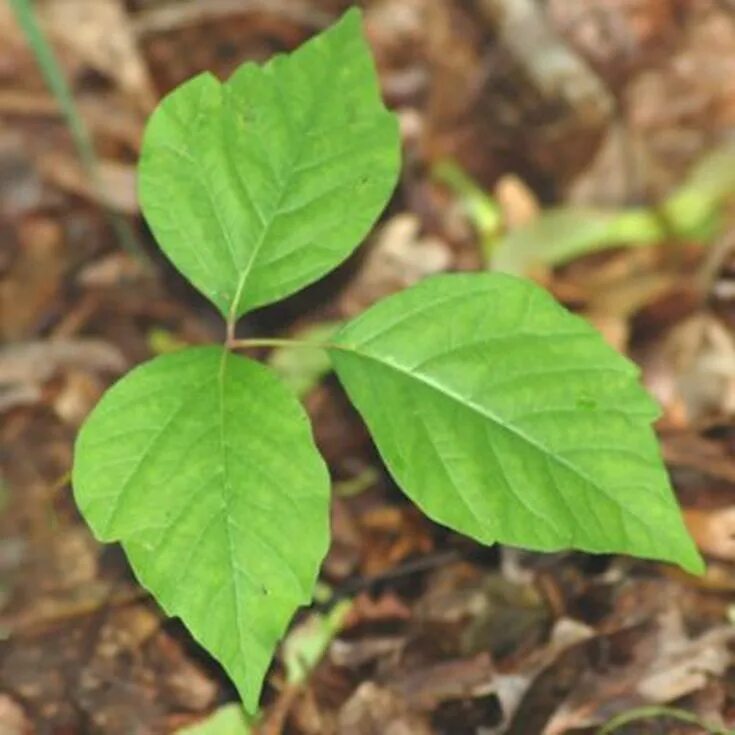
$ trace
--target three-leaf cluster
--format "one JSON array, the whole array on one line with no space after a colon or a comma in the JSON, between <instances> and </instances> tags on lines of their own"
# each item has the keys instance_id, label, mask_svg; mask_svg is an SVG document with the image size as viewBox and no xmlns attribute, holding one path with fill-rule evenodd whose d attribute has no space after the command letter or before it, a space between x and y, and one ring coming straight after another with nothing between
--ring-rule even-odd
<instances>
[{"instance_id":1,"label":"three-leaf cluster","mask_svg":"<svg viewBox=\"0 0 735 735\"><path fill-rule=\"evenodd\" d=\"M403 490L433 519L488 544L500 541L541 551L573 547L592 552L622 552L675 562L695 572L702 562L685 531L650 426L657 408L638 384L636 367L608 347L594 330L530 282L499 274L452 274L432 278L379 303L341 329L325 347L347 393L364 418L387 467ZM301 405L268 367L234 354L228 345L186 349L139 366L109 390L84 425L76 445L73 481L76 502L99 540L121 542L140 581L169 613L178 616L231 675L248 710L255 709L272 653L297 607L309 602L329 540L329 476ZM344 260L369 231L393 191L401 162L397 120L383 105L358 11L350 11L335 25L288 56L278 56L265 65L245 64L225 84L206 73L187 82L164 99L148 123L140 169L140 195L145 216L163 250L177 267L218 308L230 326L250 309L279 300L319 278Z\"/></svg>"}]
</instances>

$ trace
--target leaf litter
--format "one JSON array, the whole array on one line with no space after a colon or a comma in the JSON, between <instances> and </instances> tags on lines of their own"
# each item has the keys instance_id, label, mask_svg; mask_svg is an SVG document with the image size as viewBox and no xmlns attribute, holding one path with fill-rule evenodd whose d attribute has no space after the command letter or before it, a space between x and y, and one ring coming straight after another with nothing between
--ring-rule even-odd
<instances>
[{"instance_id":1,"label":"leaf litter","mask_svg":"<svg viewBox=\"0 0 735 735\"><path fill-rule=\"evenodd\" d=\"M543 556L506 548L482 549L411 512L386 476L360 423L345 405L334 380L317 364L296 377L338 484L366 478L335 504L333 547L323 571L322 615L346 599L350 609L295 689L286 684L283 657L272 670L262 721L285 733L363 735L595 733L615 717L651 705L662 708L654 718L622 724L617 733L694 733L704 728L666 716L666 707L690 713L715 730L735 729L733 465L732 332L735 322L735 260L727 247L711 268L706 263L713 244L708 233L667 233L660 242L634 249L592 254L531 274L606 332L614 345L637 359L665 412L659 426L664 451L689 527L710 565L701 582L660 565L567 553ZM0 725L9 733L170 733L201 722L236 698L226 678L174 621L166 622L136 584L117 551L98 548L81 527L65 482L75 428L103 389L126 366L150 356L152 330L161 329L185 345L222 338L210 309L162 262L154 279L140 274L130 256L118 251L98 202L105 199L70 164L60 169L54 151L74 160L70 140L17 29L0 22L0 161L1 206L0 289L4 412L0 424L3 512L0 522ZM256 333L266 325L288 335L347 318L376 299L438 270L477 268L483 261L482 244L453 193L430 176L433 165L450 158L499 203L501 214L511 223L552 206L602 206L608 211L661 203L732 130L735 95L729 82L735 43L735 22L723 3L666 0L555 2L534 14L525 2L446 2L379 0L367 4L367 25L389 104L400 112L406 148L405 180L381 229L369 239L369 256L356 256L335 278L296 297L292 308L258 312L243 328ZM109 3L84 34L74 32L74 14L62 0L46 0L59 27L60 57L103 157L124 172L133 166L146 109L173 85L204 67L225 75L246 57L261 60L306 38L347 4L328 0L279 5L188 2L186 16L155 0ZM521 34L509 35L496 9L514 9L516 21L559 49L597 104L579 109L580 90L545 87ZM512 174L534 197L509 198L496 184ZM716 211L725 235L733 229L730 191ZM123 54L124 64L109 65L104 38ZM119 204L142 232L129 195ZM604 101L612 96L624 102L617 114ZM104 36L114 15L119 33Z\"/></svg>"}]
</instances>

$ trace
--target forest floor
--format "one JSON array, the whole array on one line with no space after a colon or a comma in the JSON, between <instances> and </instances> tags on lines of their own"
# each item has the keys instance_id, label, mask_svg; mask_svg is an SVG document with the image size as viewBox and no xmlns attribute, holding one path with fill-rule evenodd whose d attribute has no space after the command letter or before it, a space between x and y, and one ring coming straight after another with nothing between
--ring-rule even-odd
<instances>
[{"instance_id":1,"label":"forest floor","mask_svg":"<svg viewBox=\"0 0 735 735\"><path fill-rule=\"evenodd\" d=\"M301 685L286 685L283 651L278 653L266 686L258 733L305 735L593 735L617 716L655 715L615 727L620 735L723 732L735 727L735 185L735 3L718 0L365 0L366 25L387 102L400 116L404 147L404 172L392 202L362 249L332 276L279 305L245 318L238 333L290 335L358 313L377 299L439 271L491 268L494 250L514 233L518 267L599 328L608 341L639 363L645 384L663 407L656 431L688 526L709 565L700 579L663 564L579 553L535 554L508 548L484 548L429 521L397 490L336 381L317 364L279 364L298 385L334 479L331 549L323 567L324 599L345 601L320 660ZM0 9L0 735L158 735L197 724L237 697L226 677L177 620L168 620L134 579L119 548L96 544L76 511L68 481L75 433L106 387L133 365L177 346L222 341L223 329L212 307L183 280L158 251L137 209L135 168L144 123L160 96L203 68L225 77L245 59L263 60L299 45L338 16L348 0L39 0L36 7L95 147L97 176L90 180L67 124L7 3ZM660 213L661 235L643 245L635 232L617 248L603 248L611 222L634 206ZM681 189L707 192L706 217L690 226L686 211L663 205ZM326 603L296 616L288 641L324 635ZM572 256L544 255L550 241L574 244Z\"/></svg>"}]
</instances>

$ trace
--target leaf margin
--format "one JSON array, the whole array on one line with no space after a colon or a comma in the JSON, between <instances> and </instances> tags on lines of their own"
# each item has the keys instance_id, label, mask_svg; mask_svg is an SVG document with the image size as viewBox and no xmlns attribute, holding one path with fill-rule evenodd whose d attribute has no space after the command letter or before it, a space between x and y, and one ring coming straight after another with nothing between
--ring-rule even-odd
<instances>
[{"instance_id":1,"label":"leaf margin","mask_svg":"<svg viewBox=\"0 0 735 735\"><path fill-rule=\"evenodd\" d=\"M381 458L399 486L432 520L471 536L481 543L507 543L532 550L548 552L568 549L570 545L541 543L527 539L510 541L500 533L493 538L484 537L448 523L441 509L430 507L416 497L416 488L407 488L401 478L402 471L396 469L396 461L379 437L380 431L375 429L375 420L364 407L365 400L356 397L357 391L350 384L348 361L366 359L354 337L362 322L379 311L386 309L386 302L396 303L408 293L431 289L434 284L453 282L457 284L462 280L464 284L478 283L482 280L497 283L499 292L503 283L520 285L531 290L550 307L565 315L569 324L576 324L598 340L600 345L606 346L620 365L625 365L630 380L634 381L639 391L641 407L640 416L647 424L636 428L647 430L652 438L656 454L652 459L657 459L666 482L666 492L672 505L671 510L679 510L661 458L659 446L651 425L660 414L660 408L639 383L640 370L635 364L609 347L593 327L581 317L567 311L544 290L526 279L503 273L452 273L430 276L416 285L383 299L346 324L333 338L329 351L335 371L349 398L362 417L369 429ZM675 563L692 574L702 574L705 568L703 561L684 525L681 514L677 513L670 518L679 549L678 553L650 550L646 554L627 548L592 548L575 543L573 548L590 553L618 553ZM433 303L431 297L424 299L424 308ZM366 337L366 341L377 338L375 333ZM407 317L404 311L397 321Z\"/></svg>"},{"instance_id":2,"label":"leaf margin","mask_svg":"<svg viewBox=\"0 0 735 735\"><path fill-rule=\"evenodd\" d=\"M179 617L192 635L209 653L219 661L234 681L247 711L255 714L266 672L276 648L298 608L311 602L320 567L330 542L329 521L330 481L327 467L313 440L313 433L307 415L296 398L271 369L259 362L236 355L219 346L192 347L157 357L139 365L113 384L88 417L78 435L74 450L72 486L76 504L95 538L104 543L119 542L124 549L134 575L141 585L152 592L157 603L169 617ZM280 391L281 398L297 409L298 433L309 442L304 445L311 454L311 467L302 467L300 472L315 479L314 486L321 495L323 510L321 526L311 535L319 539L310 551L314 562L308 581L301 580L301 593L293 604L285 601L283 592L268 591L272 601L290 605L290 613L279 631L271 631L271 642L266 663L255 664L255 674L251 675L246 667L243 675L242 664L223 659L220 647L213 645L209 631L191 623L189 615L179 598L171 599L170 590L161 588L160 575L145 558L150 551L144 539L150 528L131 529L130 524L136 522L114 513L99 524L87 501L96 491L87 492L100 465L89 453L89 443L92 439L91 452L101 443L97 432L99 416L106 421L120 414L115 404L123 389L126 395L139 377L165 364L168 368L197 354L216 358L217 369L224 370L229 360L256 371ZM192 391L181 391L181 407L189 406L193 398ZM231 569L228 578L234 578L234 556L227 559ZM241 635L242 622L237 622L233 634ZM303 548L299 556L301 565L307 557ZM267 587L280 584L279 580L269 580ZM240 638L241 658L247 654ZM117 442L121 439L114 434L108 442ZM221 382L222 376L214 373L214 378ZM175 507L171 514L178 515ZM290 495L289 502L296 502ZM214 358L210 367L215 367Z\"/></svg>"}]
</instances>

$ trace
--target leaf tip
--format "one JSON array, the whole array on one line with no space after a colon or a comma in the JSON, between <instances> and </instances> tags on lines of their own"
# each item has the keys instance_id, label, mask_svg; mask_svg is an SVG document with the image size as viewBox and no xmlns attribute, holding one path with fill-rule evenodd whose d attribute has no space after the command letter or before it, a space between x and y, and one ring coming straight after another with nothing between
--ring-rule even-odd
<instances>
[{"instance_id":1,"label":"leaf tip","mask_svg":"<svg viewBox=\"0 0 735 735\"><path fill-rule=\"evenodd\" d=\"M339 22L342 23L362 24L363 17L363 13L362 9L357 6L352 5L348 10L346 10Z\"/></svg>"},{"instance_id":2,"label":"leaf tip","mask_svg":"<svg viewBox=\"0 0 735 735\"><path fill-rule=\"evenodd\" d=\"M243 708L248 716L255 717L259 710L259 702L262 685L258 686L250 686L246 684L235 683Z\"/></svg>"},{"instance_id":3,"label":"leaf tip","mask_svg":"<svg viewBox=\"0 0 735 735\"><path fill-rule=\"evenodd\" d=\"M706 573L707 569L705 561L692 541L690 540L687 547L678 557L677 562L684 571L695 576L701 577Z\"/></svg>"},{"instance_id":4,"label":"leaf tip","mask_svg":"<svg viewBox=\"0 0 735 735\"><path fill-rule=\"evenodd\" d=\"M707 569L706 563L682 519L681 513L677 508L677 514L680 520L678 527L672 522L670 533L667 537L668 542L665 549L659 558L677 565L686 573L700 577L706 573Z\"/></svg>"}]
</instances>

